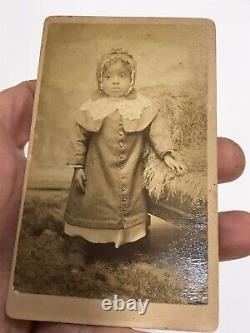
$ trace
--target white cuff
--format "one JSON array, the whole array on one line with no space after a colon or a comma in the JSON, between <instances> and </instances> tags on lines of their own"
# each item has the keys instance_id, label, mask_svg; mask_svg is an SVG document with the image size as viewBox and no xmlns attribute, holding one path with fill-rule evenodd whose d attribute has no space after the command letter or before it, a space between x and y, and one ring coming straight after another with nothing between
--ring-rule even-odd
<instances>
[{"instance_id":1,"label":"white cuff","mask_svg":"<svg viewBox=\"0 0 250 333\"><path fill-rule=\"evenodd\" d=\"M162 159L164 158L166 154L170 153L174 153L175 151L175 149L170 149L164 152L160 155Z\"/></svg>"}]
</instances>

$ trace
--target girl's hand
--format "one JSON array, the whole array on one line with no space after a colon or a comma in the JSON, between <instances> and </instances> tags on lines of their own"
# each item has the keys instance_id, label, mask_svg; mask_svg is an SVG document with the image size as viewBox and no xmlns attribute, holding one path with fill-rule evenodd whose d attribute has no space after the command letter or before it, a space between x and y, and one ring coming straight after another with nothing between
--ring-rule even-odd
<instances>
[{"instance_id":1,"label":"girl's hand","mask_svg":"<svg viewBox=\"0 0 250 333\"><path fill-rule=\"evenodd\" d=\"M74 179L76 187L83 193L85 193L86 181L86 176L85 172L83 168L76 168L75 173Z\"/></svg>"},{"instance_id":2,"label":"girl's hand","mask_svg":"<svg viewBox=\"0 0 250 333\"><path fill-rule=\"evenodd\" d=\"M175 170L178 175L182 174L186 171L186 167L183 163L176 161L174 157L172 155L168 154L167 153L164 157L164 161L167 166L173 170Z\"/></svg>"}]
</instances>

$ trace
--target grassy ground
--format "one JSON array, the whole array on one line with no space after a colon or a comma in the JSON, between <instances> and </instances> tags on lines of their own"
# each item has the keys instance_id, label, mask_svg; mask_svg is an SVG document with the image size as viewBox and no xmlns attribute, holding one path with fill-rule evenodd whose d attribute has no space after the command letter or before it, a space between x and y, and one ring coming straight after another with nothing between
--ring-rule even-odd
<instances>
[{"instance_id":1,"label":"grassy ground","mask_svg":"<svg viewBox=\"0 0 250 333\"><path fill-rule=\"evenodd\" d=\"M93 244L89 253L87 268L78 274L72 275L69 270L67 255L67 240L63 232L63 213L67 196L67 191L47 191L28 191L24 208L23 225L21 230L14 285L16 289L22 292L55 295L61 295L94 298L113 298L114 293L123 298L149 298L151 302L166 303L207 303L207 272L206 249L206 228L196 227L200 225L192 221L184 226L176 220L176 216L171 216L167 222L153 217L149 240L140 240L136 242L123 245L117 249L111 244Z\"/></svg>"}]
</instances>

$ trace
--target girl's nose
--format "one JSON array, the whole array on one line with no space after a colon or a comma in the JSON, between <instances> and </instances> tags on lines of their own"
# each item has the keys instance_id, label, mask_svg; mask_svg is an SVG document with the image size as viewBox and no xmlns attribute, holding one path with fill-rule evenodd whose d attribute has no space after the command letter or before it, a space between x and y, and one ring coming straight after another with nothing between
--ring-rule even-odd
<instances>
[{"instance_id":1,"label":"girl's nose","mask_svg":"<svg viewBox=\"0 0 250 333\"><path fill-rule=\"evenodd\" d=\"M116 76L113 80L113 85L117 85L121 82L119 82L119 78L117 77Z\"/></svg>"}]
</instances>

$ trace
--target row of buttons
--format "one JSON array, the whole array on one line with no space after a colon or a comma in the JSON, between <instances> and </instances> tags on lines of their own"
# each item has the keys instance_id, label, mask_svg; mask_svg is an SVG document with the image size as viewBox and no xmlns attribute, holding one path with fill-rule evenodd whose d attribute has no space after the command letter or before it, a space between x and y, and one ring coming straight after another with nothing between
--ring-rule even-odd
<instances>
[{"instance_id":1,"label":"row of buttons","mask_svg":"<svg viewBox=\"0 0 250 333\"><path fill-rule=\"evenodd\" d=\"M124 137L124 132L122 127L123 123L122 121L122 117L120 114L120 119L119 124L120 126L119 131L119 135L120 137ZM119 154L121 155L119 156L121 161L119 166L120 166L121 169L123 169L125 165L124 164L122 161L124 160L124 156L123 154ZM120 140L119 145L122 149L124 147L124 143L125 142L121 141Z\"/></svg>"},{"instance_id":2,"label":"row of buttons","mask_svg":"<svg viewBox=\"0 0 250 333\"><path fill-rule=\"evenodd\" d=\"M122 139L124 136L124 132L122 126L123 125L122 116L120 116L119 127L119 132L118 132L121 139L119 142L119 145L121 149L121 151L119 155L120 161L119 167L122 169L123 169L125 165L124 162L125 156L123 146L124 148L124 143L122 140ZM121 189L123 193L121 197L121 204L120 208L121 212L121 220L122 222L126 222L127 221L127 217L125 216L127 209L127 196L125 193L127 189L126 185L123 182Z\"/></svg>"}]
</instances>

